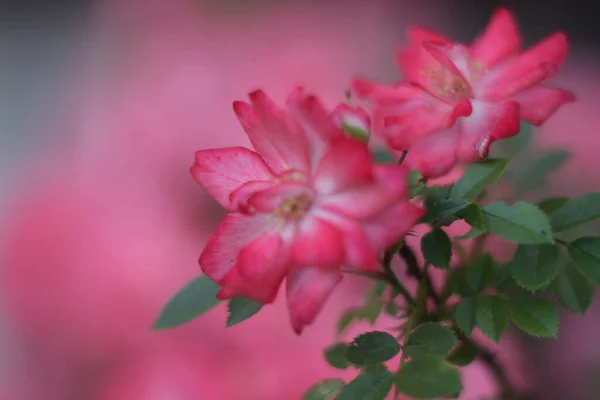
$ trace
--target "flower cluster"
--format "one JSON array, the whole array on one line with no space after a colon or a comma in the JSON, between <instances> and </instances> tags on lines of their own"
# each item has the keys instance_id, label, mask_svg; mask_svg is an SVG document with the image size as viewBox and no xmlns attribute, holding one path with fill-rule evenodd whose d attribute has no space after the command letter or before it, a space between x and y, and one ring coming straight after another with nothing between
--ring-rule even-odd
<instances>
[{"instance_id":1,"label":"flower cluster","mask_svg":"<svg viewBox=\"0 0 600 400\"><path fill-rule=\"evenodd\" d=\"M486 158L491 144L496 140L511 137L519 132L521 119L537 126L542 123L563 104L573 100L573 96L561 90L536 86L554 75L565 59L568 42L562 33L556 33L524 52L520 52L521 43L514 19L508 11L501 9L495 13L485 32L470 46L455 43L441 36L419 28L409 30L409 47L398 52L398 61L405 80L389 88L359 79L352 83L352 93L368 111L342 104L329 114L316 97L299 88L289 96L285 109L280 108L260 90L250 93L250 103L234 102L234 111L256 151L239 147L198 151L191 171L195 179L229 212L199 258L202 271L221 288L218 299L246 297L261 303L273 302L285 279L292 326L298 334L314 320L329 294L340 281L344 270L353 270L368 274L381 270L381 253L399 242L423 216L425 210L409 198L408 171L417 170L426 178L444 176L458 163L470 163ZM399 164L375 164L367 144L371 132L382 137L393 152L406 152Z\"/></svg>"},{"instance_id":2,"label":"flower cluster","mask_svg":"<svg viewBox=\"0 0 600 400\"><path fill-rule=\"evenodd\" d=\"M575 100L569 92L537 85L553 76L565 60L568 44L565 35L558 31L524 52L520 51L521 41L514 18L507 9L499 9L493 16L486 30L469 46L455 43L444 37L421 28L413 28L408 31L409 46L399 51L397 58L404 80L393 87L382 86L363 80L357 80L352 83L354 93L369 104L372 112L374 133L381 135L392 149L409 152L404 163L428 177L443 176L459 162L470 163L487 157L490 146L494 141L516 135L520 128L520 119L539 127L563 104Z\"/></svg>"},{"instance_id":3,"label":"flower cluster","mask_svg":"<svg viewBox=\"0 0 600 400\"><path fill-rule=\"evenodd\" d=\"M312 322L332 289L342 278L341 267L369 272L380 268L379 254L404 236L422 216L423 210L407 201L407 169L399 165L375 165L365 143L345 136L334 115L327 113L317 98L298 89L289 96L286 110L279 108L260 89L250 94L250 103L234 102L234 109L256 152L243 148L231 148L197 151L192 173L196 180L227 209L232 211L221 224L201 255L200 264L204 273L223 288L216 296L220 299L244 296L266 304L273 301L284 278L287 286L287 296L293 328L299 333Z\"/></svg>"}]
</instances>

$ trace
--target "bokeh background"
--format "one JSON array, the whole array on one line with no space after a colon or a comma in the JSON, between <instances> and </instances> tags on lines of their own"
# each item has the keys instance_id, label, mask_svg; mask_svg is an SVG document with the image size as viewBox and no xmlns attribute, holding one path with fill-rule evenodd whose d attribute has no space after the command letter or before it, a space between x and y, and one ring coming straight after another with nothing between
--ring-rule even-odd
<instances>
[{"instance_id":1,"label":"bokeh background","mask_svg":"<svg viewBox=\"0 0 600 400\"><path fill-rule=\"evenodd\" d=\"M226 330L224 306L185 326L169 332L153 332L149 329L163 304L183 284L200 273L196 259L224 212L197 186L188 173L195 149L249 144L231 109L232 102L261 87L280 103L298 83L319 94L330 107L341 100L351 78L359 76L391 83L398 79L393 52L403 42L406 26L421 24L468 42L484 27L498 1L477 0L279 0L3 0L0 9L0 400L296 400L314 382L327 377L352 375L326 366L321 349L335 341L335 327L340 311L361 301L366 285L359 279L345 279L313 326L300 337L292 333L282 298L247 322ZM566 149L574 155L544 186L528 196L585 192L600 189L598 167L600 115L598 111L600 28L590 2L518 0L503 2L516 12L528 45L561 28L572 41L570 58L554 84L577 93L579 101L560 110L543 128L533 132L536 152L551 148ZM563 316L559 341L529 340L514 334L504 341L502 356L517 383L536 389L541 399L597 399L600 392L600 346L597 339L600 326L600 304L594 304L586 318ZM487 371L476 363L465 369L465 400L488 398L496 389ZM359 323L348 331L348 337L367 328Z\"/></svg>"}]
</instances>

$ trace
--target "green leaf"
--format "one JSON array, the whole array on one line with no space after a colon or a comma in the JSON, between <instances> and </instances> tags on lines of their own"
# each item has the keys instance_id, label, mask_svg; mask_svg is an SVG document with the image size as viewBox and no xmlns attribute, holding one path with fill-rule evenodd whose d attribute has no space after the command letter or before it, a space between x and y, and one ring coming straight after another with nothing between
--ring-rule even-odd
<instances>
[{"instance_id":1,"label":"green leaf","mask_svg":"<svg viewBox=\"0 0 600 400\"><path fill-rule=\"evenodd\" d=\"M340 317L338 321L337 328L337 336L341 335L348 327L353 321L358 320L362 318L362 309L358 308L351 308L344 311Z\"/></svg>"},{"instance_id":2,"label":"green leaf","mask_svg":"<svg viewBox=\"0 0 600 400\"><path fill-rule=\"evenodd\" d=\"M339 342L328 346L330 347L325 348L324 353L325 360L333 367L339 369L345 369L350 366L350 364L347 358L347 351L349 347L349 344L341 342Z\"/></svg>"},{"instance_id":3,"label":"green leaf","mask_svg":"<svg viewBox=\"0 0 600 400\"><path fill-rule=\"evenodd\" d=\"M502 153L498 156L510 157L514 157L525 150L527 150L531 141L533 129L532 125L527 123L521 122L520 130L519 134L501 141L497 142L500 146L495 149L492 146L492 152L497 153Z\"/></svg>"},{"instance_id":4,"label":"green leaf","mask_svg":"<svg viewBox=\"0 0 600 400\"><path fill-rule=\"evenodd\" d=\"M507 328L509 323L509 315L507 309L506 303L501 297L494 295L488 295L477 298L476 304L476 324L485 335L497 343Z\"/></svg>"},{"instance_id":5,"label":"green leaf","mask_svg":"<svg viewBox=\"0 0 600 400\"><path fill-rule=\"evenodd\" d=\"M462 390L461 380L459 371L441 357L427 356L413 359L402 366L396 374L396 384L399 392L416 399L430 399L442 397L451 397L459 394Z\"/></svg>"},{"instance_id":6,"label":"green leaf","mask_svg":"<svg viewBox=\"0 0 600 400\"><path fill-rule=\"evenodd\" d=\"M380 369L375 371L365 373L360 375L343 388L336 400L384 400L392 388L393 380L393 376L391 372L386 369Z\"/></svg>"},{"instance_id":7,"label":"green leaf","mask_svg":"<svg viewBox=\"0 0 600 400\"><path fill-rule=\"evenodd\" d=\"M472 226L471 230L464 235L455 237L459 240L465 240L469 239L474 238L483 234L487 232L484 230Z\"/></svg>"},{"instance_id":8,"label":"green leaf","mask_svg":"<svg viewBox=\"0 0 600 400\"><path fill-rule=\"evenodd\" d=\"M561 305L567 310L571 312L581 314L585 313L591 304L593 299L594 288L592 284L586 277L581 274L577 268L570 263L566 263L562 268L554 282L554 289L557 297Z\"/></svg>"},{"instance_id":9,"label":"green leaf","mask_svg":"<svg viewBox=\"0 0 600 400\"><path fill-rule=\"evenodd\" d=\"M338 379L326 379L314 385L306 392L302 398L302 400L333 400L335 396L339 391L345 384L344 380Z\"/></svg>"},{"instance_id":10,"label":"green leaf","mask_svg":"<svg viewBox=\"0 0 600 400\"><path fill-rule=\"evenodd\" d=\"M394 155L387 151L383 149L379 149L372 151L371 155L372 159L375 164L396 164L398 161Z\"/></svg>"},{"instance_id":11,"label":"green leaf","mask_svg":"<svg viewBox=\"0 0 600 400\"><path fill-rule=\"evenodd\" d=\"M466 277L465 275L466 282L470 289L475 293L481 292L486 286L492 282L494 275L495 263L490 254L486 253L474 261L473 264L466 267Z\"/></svg>"},{"instance_id":12,"label":"green leaf","mask_svg":"<svg viewBox=\"0 0 600 400\"><path fill-rule=\"evenodd\" d=\"M448 362L454 365L460 366L464 366L468 365L474 361L478 354L478 351L472 346L461 344L449 354L446 358Z\"/></svg>"},{"instance_id":13,"label":"green leaf","mask_svg":"<svg viewBox=\"0 0 600 400\"><path fill-rule=\"evenodd\" d=\"M480 230L484 230L486 229L482 210L479 206L473 203L471 203L466 207L458 211L454 214L459 218L464 219L469 225Z\"/></svg>"},{"instance_id":14,"label":"green leaf","mask_svg":"<svg viewBox=\"0 0 600 400\"><path fill-rule=\"evenodd\" d=\"M361 309L360 318L369 321L372 326L375 322L380 315L383 309L383 302L379 299L373 298L366 302L364 306Z\"/></svg>"},{"instance_id":15,"label":"green leaf","mask_svg":"<svg viewBox=\"0 0 600 400\"><path fill-rule=\"evenodd\" d=\"M414 332L410 336L406 344L405 352L406 356L413 358L426 355L436 355L443 356L447 355L450 351L458 342L455 334L448 328L436 323L431 322L423 324L416 328Z\"/></svg>"},{"instance_id":16,"label":"green leaf","mask_svg":"<svg viewBox=\"0 0 600 400\"><path fill-rule=\"evenodd\" d=\"M476 322L476 316L477 302L476 298L472 297L467 297L462 299L455 307L453 312L455 321L460 330L469 335L470 335L475 326Z\"/></svg>"},{"instance_id":17,"label":"green leaf","mask_svg":"<svg viewBox=\"0 0 600 400\"><path fill-rule=\"evenodd\" d=\"M360 127L344 123L342 123L342 130L347 134L345 135L349 137L360 141L366 143L369 141L369 133Z\"/></svg>"},{"instance_id":18,"label":"green leaf","mask_svg":"<svg viewBox=\"0 0 600 400\"><path fill-rule=\"evenodd\" d=\"M427 188L425 184L424 184L422 180L423 176L419 171L414 170L409 172L408 176L409 198L413 198L413 197L417 196Z\"/></svg>"},{"instance_id":19,"label":"green leaf","mask_svg":"<svg viewBox=\"0 0 600 400\"><path fill-rule=\"evenodd\" d=\"M450 240L447 235L443 230L438 228L439 229L434 229L428 233L422 238L421 245L421 249L426 261L432 265L442 269L449 269L452 252L452 245Z\"/></svg>"},{"instance_id":20,"label":"green leaf","mask_svg":"<svg viewBox=\"0 0 600 400\"><path fill-rule=\"evenodd\" d=\"M483 207L484 218L485 224L489 232L504 239L517 243L532 244L553 243L553 238L552 231L547 216L540 211L537 207L529 203L522 202L518 202L511 206L503 202L494 202Z\"/></svg>"},{"instance_id":21,"label":"green leaf","mask_svg":"<svg viewBox=\"0 0 600 400\"><path fill-rule=\"evenodd\" d=\"M544 245L519 245L515 252L514 258L511 263L511 272L513 277L520 286L528 290L535 291L548 284L556 277L560 266L559 249L556 245L542 244Z\"/></svg>"},{"instance_id":22,"label":"green leaf","mask_svg":"<svg viewBox=\"0 0 600 400\"><path fill-rule=\"evenodd\" d=\"M245 297L232 298L228 303L228 307L229 315L227 319L226 327L230 327L244 321L259 312L264 305L261 303Z\"/></svg>"},{"instance_id":23,"label":"green leaf","mask_svg":"<svg viewBox=\"0 0 600 400\"><path fill-rule=\"evenodd\" d=\"M398 354L400 350L400 346L396 339L391 335L385 332L377 331L373 331L357 336L348 348L346 353L348 361L357 366L363 366L381 363L386 361L392 358Z\"/></svg>"},{"instance_id":24,"label":"green leaf","mask_svg":"<svg viewBox=\"0 0 600 400\"><path fill-rule=\"evenodd\" d=\"M380 363L381 364L376 364L368 365L364 367L362 367L362 369L361 373L368 373L381 370L385 370L384 369L389 371L388 367L384 364Z\"/></svg>"},{"instance_id":25,"label":"green leaf","mask_svg":"<svg viewBox=\"0 0 600 400\"><path fill-rule=\"evenodd\" d=\"M515 298L511 298L508 303L508 307L511 319L518 328L531 335L537 337L556 337L558 331L559 317L557 312L554 306L545 300L529 295L527 296L519 296Z\"/></svg>"},{"instance_id":26,"label":"green leaf","mask_svg":"<svg viewBox=\"0 0 600 400\"><path fill-rule=\"evenodd\" d=\"M553 197L544 200L538 203L537 206L541 211L548 215L552 214L555 211L563 206L571 198L567 197Z\"/></svg>"},{"instance_id":27,"label":"green leaf","mask_svg":"<svg viewBox=\"0 0 600 400\"><path fill-rule=\"evenodd\" d=\"M385 304L384 310L387 315L394 317L399 313L400 308L392 299Z\"/></svg>"},{"instance_id":28,"label":"green leaf","mask_svg":"<svg viewBox=\"0 0 600 400\"><path fill-rule=\"evenodd\" d=\"M600 192L590 193L569 200L561 207L552 213L550 220L552 227L555 232L560 232L597 219L600 218Z\"/></svg>"},{"instance_id":29,"label":"green leaf","mask_svg":"<svg viewBox=\"0 0 600 400\"><path fill-rule=\"evenodd\" d=\"M540 156L518 174L515 184L518 190L524 189L533 190L543 186L546 182L546 178L549 173L559 168L566 162L570 155L566 150L553 150Z\"/></svg>"},{"instance_id":30,"label":"green leaf","mask_svg":"<svg viewBox=\"0 0 600 400\"><path fill-rule=\"evenodd\" d=\"M469 297L476 294L469 286L466 278L467 268L464 266L458 266L449 270L449 271L445 286L443 293L448 294L452 294L452 293L460 295L462 297Z\"/></svg>"},{"instance_id":31,"label":"green leaf","mask_svg":"<svg viewBox=\"0 0 600 400\"><path fill-rule=\"evenodd\" d=\"M454 199L447 199L435 200L428 198L426 201L426 212L421 221L425 223L433 223L441 220L452 219L457 212L468 207L474 203L472 203L467 201Z\"/></svg>"},{"instance_id":32,"label":"green leaf","mask_svg":"<svg viewBox=\"0 0 600 400\"><path fill-rule=\"evenodd\" d=\"M161 312L153 327L155 330L172 328L188 322L203 314L219 304L219 300L216 299L216 295L221 288L205 276L201 276L191 281L171 298Z\"/></svg>"},{"instance_id":33,"label":"green leaf","mask_svg":"<svg viewBox=\"0 0 600 400\"><path fill-rule=\"evenodd\" d=\"M463 174L459 180L453 187L450 193L450 198L455 199L473 199L481 193L487 184L498 180L502 174L508 162L508 159L491 158L481 162L471 164Z\"/></svg>"},{"instance_id":34,"label":"green leaf","mask_svg":"<svg viewBox=\"0 0 600 400\"><path fill-rule=\"evenodd\" d=\"M570 243L567 249L572 260L582 273L596 285L600 287L600 237L582 237Z\"/></svg>"},{"instance_id":35,"label":"green leaf","mask_svg":"<svg viewBox=\"0 0 600 400\"><path fill-rule=\"evenodd\" d=\"M510 263L506 263L495 267L494 276L492 281L492 285L498 290L504 289L514 282L510 270Z\"/></svg>"}]
</instances>

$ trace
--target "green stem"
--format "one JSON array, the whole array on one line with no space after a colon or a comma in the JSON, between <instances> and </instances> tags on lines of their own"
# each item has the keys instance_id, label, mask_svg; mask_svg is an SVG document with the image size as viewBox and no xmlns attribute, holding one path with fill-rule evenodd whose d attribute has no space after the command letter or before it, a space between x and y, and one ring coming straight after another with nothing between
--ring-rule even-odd
<instances>
[{"instance_id":1,"label":"green stem","mask_svg":"<svg viewBox=\"0 0 600 400\"><path fill-rule=\"evenodd\" d=\"M561 239L555 237L554 239L556 243L560 244L566 247L568 247L570 244L567 242Z\"/></svg>"},{"instance_id":2,"label":"green stem","mask_svg":"<svg viewBox=\"0 0 600 400\"><path fill-rule=\"evenodd\" d=\"M402 164L407 154L407 150L403 150L398 162L398 164Z\"/></svg>"},{"instance_id":3,"label":"green stem","mask_svg":"<svg viewBox=\"0 0 600 400\"><path fill-rule=\"evenodd\" d=\"M388 284L393 285L393 283L387 273L383 272L367 272L356 270L346 269L342 269L342 272L348 274L360 276L388 283Z\"/></svg>"},{"instance_id":4,"label":"green stem","mask_svg":"<svg viewBox=\"0 0 600 400\"><path fill-rule=\"evenodd\" d=\"M473 263L476 259L482 255L485 249L485 242L487 238L487 233L477 236L474 240L473 248L470 255L469 259L469 263Z\"/></svg>"},{"instance_id":5,"label":"green stem","mask_svg":"<svg viewBox=\"0 0 600 400\"><path fill-rule=\"evenodd\" d=\"M384 270L387 277L388 281L405 299L408 304L414 307L417 304L415 299L405 286L400 282L396 275L393 271L391 266L395 251L394 249L389 249L384 253L383 264Z\"/></svg>"},{"instance_id":6,"label":"green stem","mask_svg":"<svg viewBox=\"0 0 600 400\"><path fill-rule=\"evenodd\" d=\"M408 273L419 281L423 280L424 274L420 269L415 254L409 246L403 245L399 250L399 254L404 260L407 266ZM431 279L427 279L427 287L429 295L435 302L437 304L441 303L441 300L439 296L435 291L431 283Z\"/></svg>"},{"instance_id":7,"label":"green stem","mask_svg":"<svg viewBox=\"0 0 600 400\"><path fill-rule=\"evenodd\" d=\"M471 338L466 335L455 326L453 326L455 332L462 343L472 348L478 353L478 357L491 371L500 389L500 400L517 400L528 399L527 395L519 392L510 382L503 367L496 359L495 354L491 352ZM421 271L415 256L411 249L407 246L403 246L400 250L401 255L407 263L409 273L419 280L425 279L428 289L428 295L435 303L438 309L446 307L445 303L432 287L427 266ZM483 248L484 240L477 240L474 250L481 251ZM410 330L407 335L410 335Z\"/></svg>"}]
</instances>

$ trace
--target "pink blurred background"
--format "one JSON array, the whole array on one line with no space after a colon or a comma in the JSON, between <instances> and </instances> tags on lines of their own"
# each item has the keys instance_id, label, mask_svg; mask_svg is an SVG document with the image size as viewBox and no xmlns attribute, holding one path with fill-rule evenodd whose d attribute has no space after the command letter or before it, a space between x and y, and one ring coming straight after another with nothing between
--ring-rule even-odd
<instances>
[{"instance_id":1,"label":"pink blurred background","mask_svg":"<svg viewBox=\"0 0 600 400\"><path fill-rule=\"evenodd\" d=\"M283 298L262 310L255 318L225 330L226 309L222 306L186 326L162 333L149 330L164 303L186 282L200 273L196 259L224 213L191 178L188 172L195 149L249 144L230 107L254 88L263 88L279 102L298 83L319 94L330 108L342 99L351 77L362 76L392 83L397 77L393 56L407 26L417 23L467 40L484 27L490 13L468 1L281 1L101 0L84 2L48 2L42 7L9 7L0 20L1 143L0 330L0 400L296 400L312 384L325 377L352 377L352 371L338 371L326 365L321 350L335 341L335 327L340 310L359 303L367 286L362 279L345 279L313 326L298 338L291 330ZM519 385L542 388L542 398L584 399L600 368L600 347L594 341L600 318L598 306L585 318L564 318L560 341L525 342L514 334L502 343L502 359ZM595 165L600 143L594 136L600 124L595 97L600 85L595 73L599 65L592 45L576 42L572 56L556 83L576 93L580 102L564 108L536 133L535 146L569 148L576 156L557 174L543 193L577 193L600 189ZM465 400L478 399L495 393L489 372L476 363L465 369ZM519 17L534 41L564 25L555 16L540 29ZM348 331L347 339L369 327L359 324ZM393 327L393 321L381 321L380 328Z\"/></svg>"}]
</instances>

